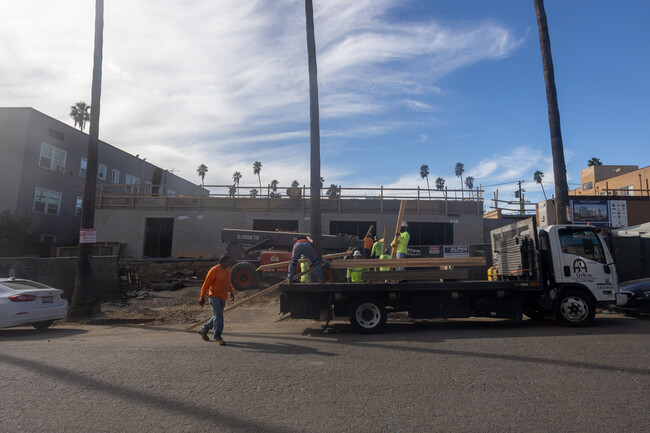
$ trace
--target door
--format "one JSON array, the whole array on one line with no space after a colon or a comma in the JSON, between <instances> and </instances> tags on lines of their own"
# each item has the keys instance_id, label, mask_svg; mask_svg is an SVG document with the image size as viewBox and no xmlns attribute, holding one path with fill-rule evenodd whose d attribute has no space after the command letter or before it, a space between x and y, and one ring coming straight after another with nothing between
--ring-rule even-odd
<instances>
[{"instance_id":1,"label":"door","mask_svg":"<svg viewBox=\"0 0 650 433\"><path fill-rule=\"evenodd\" d=\"M144 250L143 255L144 257L167 258L171 258L173 231L173 218L146 218L145 229Z\"/></svg>"},{"instance_id":2,"label":"door","mask_svg":"<svg viewBox=\"0 0 650 433\"><path fill-rule=\"evenodd\" d=\"M582 227L555 227L557 235L555 237L556 251L554 263L557 283L574 283L582 285L590 289L598 301L615 300L616 271L608 251L603 245L602 239L594 229Z\"/></svg>"}]
</instances>

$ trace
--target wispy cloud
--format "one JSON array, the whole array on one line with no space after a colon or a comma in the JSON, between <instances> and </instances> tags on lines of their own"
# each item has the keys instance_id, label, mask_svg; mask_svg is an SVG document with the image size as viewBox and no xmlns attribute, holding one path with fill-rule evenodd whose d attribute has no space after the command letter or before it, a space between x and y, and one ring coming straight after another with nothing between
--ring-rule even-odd
<instances>
[{"instance_id":1,"label":"wispy cloud","mask_svg":"<svg viewBox=\"0 0 650 433\"><path fill-rule=\"evenodd\" d=\"M192 180L197 164L204 163L210 167L205 183L229 183L232 172L239 167L241 172L256 159L264 158L264 174L289 183L298 171L308 169L304 154L309 132L309 113L303 2L298 0L258 1L223 0L218 2L157 0L113 0L105 5L104 66L102 101L101 138L127 151L148 156L148 161L166 168L180 168L182 176ZM322 118L328 122L322 136L336 138L341 147L350 146L360 134L383 134L409 127L392 116L397 100L408 111L429 112L435 109L429 99L443 91L438 80L456 70L482 61L497 60L511 54L522 42L505 27L492 21L466 23L438 22L430 17L415 21L395 21L389 12L403 3L397 0L315 1L317 45ZM77 100L90 101L94 5L86 0L27 0L20 2L4 2L0 22L0 99L6 106L31 106L67 123L69 106ZM353 173L345 164L323 166L323 172L333 179ZM508 166L509 175L515 176L522 167Z\"/></svg>"}]
</instances>

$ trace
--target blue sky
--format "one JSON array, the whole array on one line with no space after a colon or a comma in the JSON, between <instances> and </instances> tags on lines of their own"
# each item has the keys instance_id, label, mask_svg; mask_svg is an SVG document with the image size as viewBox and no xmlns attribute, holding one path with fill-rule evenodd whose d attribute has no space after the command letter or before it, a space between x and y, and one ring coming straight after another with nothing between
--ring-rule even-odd
<instances>
[{"instance_id":1,"label":"blue sky","mask_svg":"<svg viewBox=\"0 0 650 433\"><path fill-rule=\"evenodd\" d=\"M547 110L536 19L532 0L471 1L379 0L314 0L321 118L322 175L326 185L333 183L348 187L415 187L427 184L419 175L420 164L430 166L430 181L442 176L449 188L460 188L452 168L459 161L490 198L497 187L501 198L511 198L518 180L526 180L527 198L534 202L544 198L531 176L536 169L544 172L547 194L554 192ZM110 0L105 3L104 77L99 138L198 183L196 168L201 162L209 166L205 184L230 184L234 170L243 173L242 186L258 185L251 168L255 160L262 161L262 184L278 179L281 185L309 180L309 111L303 1ZM650 109L649 4L643 1L546 0L570 187L577 187L579 172L594 155L607 164L649 165ZM70 125L69 106L79 100L90 102L94 2L87 0L0 0L0 106L30 106Z\"/></svg>"}]
</instances>

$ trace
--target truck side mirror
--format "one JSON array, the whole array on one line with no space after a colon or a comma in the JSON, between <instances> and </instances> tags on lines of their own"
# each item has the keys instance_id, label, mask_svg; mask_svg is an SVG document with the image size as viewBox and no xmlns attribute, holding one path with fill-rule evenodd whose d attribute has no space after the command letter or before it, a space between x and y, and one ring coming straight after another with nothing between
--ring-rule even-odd
<instances>
[{"instance_id":1,"label":"truck side mirror","mask_svg":"<svg viewBox=\"0 0 650 433\"><path fill-rule=\"evenodd\" d=\"M604 267L604 272L607 274L611 274L611 270L609 265L605 264Z\"/></svg>"}]
</instances>

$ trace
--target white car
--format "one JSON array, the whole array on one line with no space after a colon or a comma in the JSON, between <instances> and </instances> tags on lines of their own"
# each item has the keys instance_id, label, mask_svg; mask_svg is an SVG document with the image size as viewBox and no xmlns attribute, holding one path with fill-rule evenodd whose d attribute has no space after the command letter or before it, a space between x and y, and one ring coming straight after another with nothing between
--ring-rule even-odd
<instances>
[{"instance_id":1,"label":"white car","mask_svg":"<svg viewBox=\"0 0 650 433\"><path fill-rule=\"evenodd\" d=\"M4 328L30 324L38 330L43 330L52 325L55 320L66 318L68 304L63 291L34 281L9 277L11 278L0 278L0 328Z\"/></svg>"}]
</instances>

